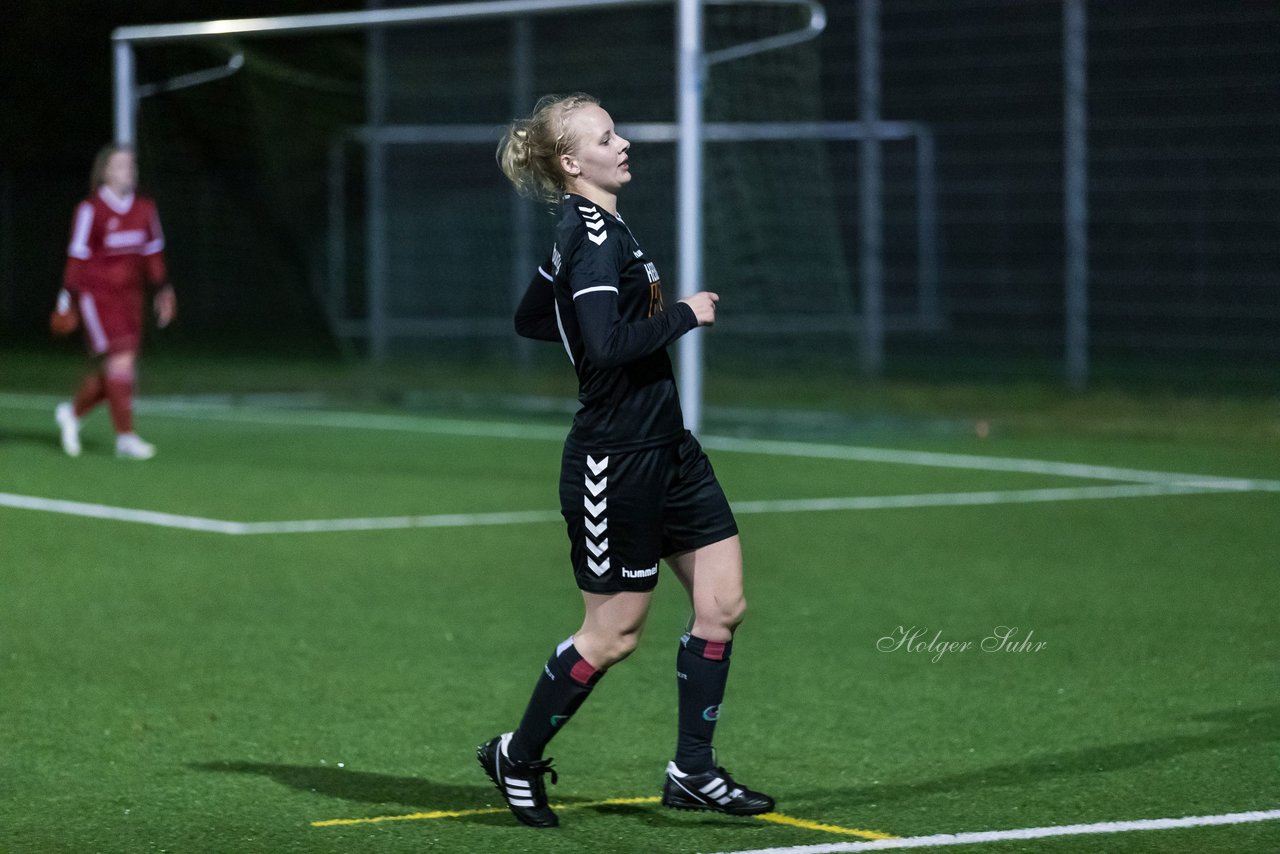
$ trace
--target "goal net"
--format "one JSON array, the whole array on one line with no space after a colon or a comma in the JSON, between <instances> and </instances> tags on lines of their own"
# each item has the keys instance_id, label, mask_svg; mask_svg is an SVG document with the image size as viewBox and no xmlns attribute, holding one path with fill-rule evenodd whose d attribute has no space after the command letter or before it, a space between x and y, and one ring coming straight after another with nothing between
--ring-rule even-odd
<instances>
[{"instance_id":1,"label":"goal net","mask_svg":"<svg viewBox=\"0 0 1280 854\"><path fill-rule=\"evenodd\" d=\"M165 209L174 261L184 272L196 323L209 330L333 342L352 355L498 366L548 364L564 354L514 339L510 312L549 246L555 218L544 206L516 198L494 161L500 129L544 93L582 90L596 94L631 140L634 180L620 200L620 210L657 264L671 300L676 295L676 30L672 3L467 21L148 44L137 48L137 79L162 82L142 99L138 132L145 174ZM857 370L857 141L867 128L831 122L823 103L824 79L857 75L848 54L812 38L740 57L735 48L805 31L812 4L750 0L705 6L707 142L704 147L704 287L722 294L722 322L703 344L708 371L804 373L818 366L846 373ZM911 225L903 239L908 273L890 288L888 310L907 324L921 322L919 202L929 187L912 131L885 143L886 200ZM165 91L164 81L223 60L236 68L213 82Z\"/></svg>"}]
</instances>

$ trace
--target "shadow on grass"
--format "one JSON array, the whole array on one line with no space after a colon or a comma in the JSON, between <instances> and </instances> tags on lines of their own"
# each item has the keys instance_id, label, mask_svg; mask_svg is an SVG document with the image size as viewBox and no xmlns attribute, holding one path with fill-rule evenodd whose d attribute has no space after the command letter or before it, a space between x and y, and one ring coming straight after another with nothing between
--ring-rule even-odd
<instances>
[{"instance_id":1,"label":"shadow on grass","mask_svg":"<svg viewBox=\"0 0 1280 854\"><path fill-rule=\"evenodd\" d=\"M396 804L435 810L457 810L483 808L492 803L498 792L489 784L461 785L439 783L417 777L406 777L353 770L331 766L310 766L234 761L216 761L203 763L193 763L188 766L198 771L265 776L290 788L354 802L378 804Z\"/></svg>"},{"instance_id":2,"label":"shadow on grass","mask_svg":"<svg viewBox=\"0 0 1280 854\"><path fill-rule=\"evenodd\" d=\"M1033 785L1047 779L1124 770L1170 759L1186 754L1234 746L1245 747L1280 740L1280 705L1246 710L1233 710L1192 715L1190 721L1217 725L1215 731L1198 734L1162 736L1126 743L1089 747L1029 758L1025 761L1002 764L910 783L862 786L834 791L829 789L794 792L792 797L825 801L835 798L845 805L893 802L929 795L995 787Z\"/></svg>"},{"instance_id":3,"label":"shadow on grass","mask_svg":"<svg viewBox=\"0 0 1280 854\"><path fill-rule=\"evenodd\" d=\"M455 821L482 825L507 826L515 821L502 806L501 798L492 786L479 783L472 785L443 784L417 777L406 777L352 770L330 766L310 766L234 761L189 763L191 769L204 772L254 775L266 777L291 788L353 802L414 808L424 811L458 811L496 809L500 811L450 817ZM717 827L754 828L758 823L701 813L682 813L668 810L656 804L621 804L599 803L606 798L560 797L553 790L549 792L551 804L566 806L574 813L607 816L636 821L652 827Z\"/></svg>"},{"instance_id":4,"label":"shadow on grass","mask_svg":"<svg viewBox=\"0 0 1280 854\"><path fill-rule=\"evenodd\" d=\"M580 811L601 815L634 820L651 827L662 828L706 828L765 829L768 825L743 817L727 817L713 813L671 810L656 803L644 804L599 804Z\"/></svg>"},{"instance_id":5,"label":"shadow on grass","mask_svg":"<svg viewBox=\"0 0 1280 854\"><path fill-rule=\"evenodd\" d=\"M51 455L64 456L56 426L50 417L50 429L38 431L29 429L10 429L0 430L0 445L21 445L47 452ZM94 440L90 439L82 442L86 450L93 450L97 445Z\"/></svg>"}]
</instances>

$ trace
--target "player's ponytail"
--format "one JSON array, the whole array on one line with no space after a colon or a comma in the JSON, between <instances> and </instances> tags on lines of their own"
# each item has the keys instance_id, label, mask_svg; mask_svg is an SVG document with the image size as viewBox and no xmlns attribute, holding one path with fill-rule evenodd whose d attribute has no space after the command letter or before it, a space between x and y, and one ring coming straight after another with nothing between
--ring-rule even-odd
<instances>
[{"instance_id":1,"label":"player's ponytail","mask_svg":"<svg viewBox=\"0 0 1280 854\"><path fill-rule=\"evenodd\" d=\"M505 131L497 149L497 161L503 172L519 193L531 198L553 203L558 202L565 190L565 176L560 163L560 156L572 152L577 142L569 132L567 119L570 113L584 105L600 103L596 97L582 93L567 95L546 95L539 100L530 116L514 121Z\"/></svg>"}]
</instances>

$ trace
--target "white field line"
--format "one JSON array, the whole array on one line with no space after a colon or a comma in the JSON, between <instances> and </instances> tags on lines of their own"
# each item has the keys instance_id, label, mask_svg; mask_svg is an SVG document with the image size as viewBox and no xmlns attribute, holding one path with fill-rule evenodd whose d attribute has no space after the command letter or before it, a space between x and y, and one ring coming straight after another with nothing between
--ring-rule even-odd
<instances>
[{"instance_id":1,"label":"white field line","mask_svg":"<svg viewBox=\"0 0 1280 854\"><path fill-rule=\"evenodd\" d=\"M1203 486L1207 488L1244 491L1280 491L1280 481L1157 471L1041 460L812 443L707 436L698 438L705 448L727 452L962 469L1048 475L1136 483L1173 483ZM141 399L135 404L138 411L160 416L231 422L339 429L358 429L535 440L563 441L566 428L540 425L307 409L291 410L240 406L215 400ZM50 396L0 393L0 408L52 410L58 399Z\"/></svg>"},{"instance_id":2,"label":"white field line","mask_svg":"<svg viewBox=\"0 0 1280 854\"><path fill-rule=\"evenodd\" d=\"M733 502L732 507L735 514L865 510L911 508L972 506L1178 495L1215 491L1213 487L1172 483L1168 484L1127 484L1112 486L1076 487L948 493L930 493L909 495Z\"/></svg>"},{"instance_id":3,"label":"white field line","mask_svg":"<svg viewBox=\"0 0 1280 854\"><path fill-rule=\"evenodd\" d=\"M31 510L170 528L233 535L333 532L423 528L462 527L538 523L562 519L557 511L526 511L470 514L443 514L427 516L409 516L266 522L238 522L172 514L97 504L44 498L0 492L0 507Z\"/></svg>"},{"instance_id":4,"label":"white field line","mask_svg":"<svg viewBox=\"0 0 1280 854\"><path fill-rule=\"evenodd\" d=\"M250 535L261 534L311 533L428 528L468 527L540 523L563 520L558 511L515 511L471 514L442 514L426 516L411 516L245 523L240 524L241 530L236 533Z\"/></svg>"},{"instance_id":5,"label":"white field line","mask_svg":"<svg viewBox=\"0 0 1280 854\"><path fill-rule=\"evenodd\" d=\"M1109 822L937 835L762 849L747 849L721 854L835 854L839 852L855 852L938 847L977 844L1010 840L1028 840L1054 837L1231 825L1280 820L1280 810L1268 810L1217 815Z\"/></svg>"},{"instance_id":6,"label":"white field line","mask_svg":"<svg viewBox=\"0 0 1280 854\"><path fill-rule=\"evenodd\" d=\"M135 411L142 414L197 420L284 426L366 430L501 438L563 441L566 428L538 425L406 415L348 412L314 409L289 409L242 405L205 399L138 398L135 402ZM52 411L59 399L49 396L0 393L0 408Z\"/></svg>"},{"instance_id":7,"label":"white field line","mask_svg":"<svg viewBox=\"0 0 1280 854\"><path fill-rule=\"evenodd\" d=\"M1052 475L1067 477L1143 483L1170 483L1203 485L1210 488L1246 491L1280 491L1280 480L1262 480L1143 470L1138 469L1027 459L796 442L746 439L708 436L700 440L704 448L733 452L879 463L902 464L934 467Z\"/></svg>"},{"instance_id":8,"label":"white field line","mask_svg":"<svg viewBox=\"0 0 1280 854\"><path fill-rule=\"evenodd\" d=\"M1038 460L822 444L715 437L701 439L704 447L727 452L1047 475L1128 482L1117 486L1018 490L738 502L733 509L741 514L988 505L1155 496L1220 491L1280 491L1280 481L1185 474ZM324 532L518 524L556 520L560 515L549 511L254 522L236 522L87 503L0 493L0 506L233 535ZM138 409L151 414L191 419L301 427L375 430L516 439L562 441L564 429L540 425L314 410L263 409L214 400L155 399L138 401ZM0 408L51 409L57 399L47 396L0 393Z\"/></svg>"},{"instance_id":9,"label":"white field line","mask_svg":"<svg viewBox=\"0 0 1280 854\"><path fill-rule=\"evenodd\" d=\"M46 498L7 493L0 493L0 506L9 508L39 511L82 517L151 525L159 527L227 534L243 534L243 525L239 523L196 517L91 503Z\"/></svg>"},{"instance_id":10,"label":"white field line","mask_svg":"<svg viewBox=\"0 0 1280 854\"><path fill-rule=\"evenodd\" d=\"M561 520L560 513L553 511L531 511L258 522L237 522L0 492L0 507L30 510L188 530L234 535L286 534L483 526L541 523ZM732 506L736 514L753 514L971 506L1159 496L1214 492L1210 487L1173 484L1126 484L1109 486L975 492L738 502Z\"/></svg>"},{"instance_id":11,"label":"white field line","mask_svg":"<svg viewBox=\"0 0 1280 854\"><path fill-rule=\"evenodd\" d=\"M761 439L743 439L710 435L698 438L704 447L724 452L858 462L875 462L983 471L1003 471L1094 480L1117 480L1129 483L1169 483L1199 485L1212 489L1233 489L1242 492L1280 492L1280 481L1144 470L1070 462L921 451ZM564 440L564 427L455 419L409 415L383 415L360 412L313 410L290 410L234 405L219 399L139 398L135 408L148 414L212 421L338 429L381 430L508 439ZM0 407L53 411L57 398L39 394L0 394Z\"/></svg>"}]
</instances>

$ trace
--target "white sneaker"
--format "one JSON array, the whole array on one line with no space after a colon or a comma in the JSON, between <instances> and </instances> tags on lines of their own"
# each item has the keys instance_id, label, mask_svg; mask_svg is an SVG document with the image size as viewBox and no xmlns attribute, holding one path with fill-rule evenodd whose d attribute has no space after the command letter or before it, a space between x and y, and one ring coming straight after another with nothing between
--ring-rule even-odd
<instances>
[{"instance_id":1,"label":"white sneaker","mask_svg":"<svg viewBox=\"0 0 1280 854\"><path fill-rule=\"evenodd\" d=\"M81 453L81 445L79 433L79 420L75 415L73 405L68 401L57 405L55 409L55 419L60 429L61 447L69 457L78 457Z\"/></svg>"},{"instance_id":2,"label":"white sneaker","mask_svg":"<svg viewBox=\"0 0 1280 854\"><path fill-rule=\"evenodd\" d=\"M155 456L156 452L155 446L143 440L135 433L127 433L118 435L116 442L116 457L121 459L142 460L148 460Z\"/></svg>"}]
</instances>

